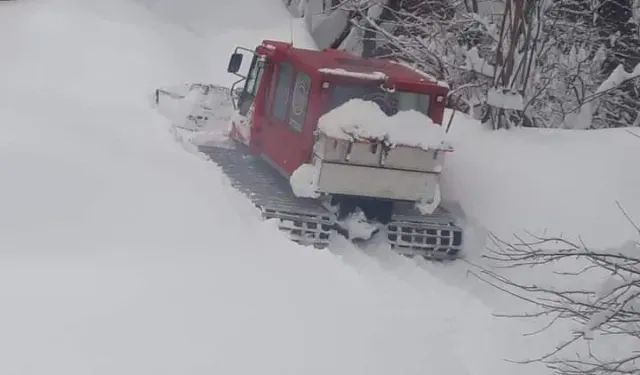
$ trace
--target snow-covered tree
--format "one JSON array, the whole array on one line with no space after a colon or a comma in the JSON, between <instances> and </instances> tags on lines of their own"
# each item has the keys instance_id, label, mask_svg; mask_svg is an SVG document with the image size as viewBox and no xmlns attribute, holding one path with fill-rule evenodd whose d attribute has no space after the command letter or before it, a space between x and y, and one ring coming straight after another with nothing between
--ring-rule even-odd
<instances>
[{"instance_id":1,"label":"snow-covered tree","mask_svg":"<svg viewBox=\"0 0 640 375\"><path fill-rule=\"evenodd\" d=\"M339 47L366 56L394 57L407 60L440 79L446 79L452 86L451 102L487 121L491 120L496 128L518 126L587 128L638 125L639 94L640 83L630 73L640 61L638 17L638 0L632 8L629 0L606 1L602 0L521 0L488 1L475 0L343 0L339 7L350 14L350 20ZM625 71L628 79L620 85L605 91L599 89L612 73L618 76Z\"/></svg>"}]
</instances>

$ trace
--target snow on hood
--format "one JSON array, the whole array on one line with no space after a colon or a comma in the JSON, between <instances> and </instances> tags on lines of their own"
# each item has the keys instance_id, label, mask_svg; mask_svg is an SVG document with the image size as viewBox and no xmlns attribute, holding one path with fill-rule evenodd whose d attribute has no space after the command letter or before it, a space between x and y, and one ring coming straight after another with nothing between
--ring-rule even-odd
<instances>
[{"instance_id":1,"label":"snow on hood","mask_svg":"<svg viewBox=\"0 0 640 375\"><path fill-rule=\"evenodd\" d=\"M381 140L394 146L399 145L414 147L419 147L425 150L434 149L452 149L451 145L445 140L446 134L443 127L435 123L427 116L415 110L402 111L393 116L387 116L376 103L359 99L352 99L346 103L328 112L319 119L318 129L328 137L352 141L359 140Z\"/></svg>"}]
</instances>

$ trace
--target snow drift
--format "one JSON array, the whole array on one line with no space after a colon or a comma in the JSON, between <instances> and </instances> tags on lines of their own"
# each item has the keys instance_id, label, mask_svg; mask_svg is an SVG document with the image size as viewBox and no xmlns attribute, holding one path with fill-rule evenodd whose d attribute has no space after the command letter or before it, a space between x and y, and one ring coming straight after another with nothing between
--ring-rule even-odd
<instances>
[{"instance_id":1,"label":"snow drift","mask_svg":"<svg viewBox=\"0 0 640 375\"><path fill-rule=\"evenodd\" d=\"M570 130L552 129L517 129L496 131L490 130L461 113L456 113L449 135L457 148L446 160L442 176L443 199L459 201L466 214L488 230L505 239L513 238L514 234L522 235L527 231L537 235L562 236L572 240L580 238L590 247L598 248L618 246L631 239L637 239L637 232L619 208L617 201L635 221L640 221L640 200L636 199L640 187L640 140L637 129ZM445 115L445 120L450 116L450 112Z\"/></svg>"}]
</instances>

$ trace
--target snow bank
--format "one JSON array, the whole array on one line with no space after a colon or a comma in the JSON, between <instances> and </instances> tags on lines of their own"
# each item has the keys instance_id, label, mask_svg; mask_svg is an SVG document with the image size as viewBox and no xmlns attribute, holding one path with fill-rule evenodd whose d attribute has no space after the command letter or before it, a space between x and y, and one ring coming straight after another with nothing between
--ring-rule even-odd
<instances>
[{"instance_id":1,"label":"snow bank","mask_svg":"<svg viewBox=\"0 0 640 375\"><path fill-rule=\"evenodd\" d=\"M558 290L585 290L598 291L612 274L602 269L594 269L586 259L567 259L534 267L496 268L495 263L479 257L485 248L486 234L481 229L492 232L503 240L518 244L522 241L515 234L527 241L533 240L529 234L547 237L563 237L578 244L583 243L590 249L607 252L638 251L629 241L638 241L638 233L617 206L618 201L631 218L640 223L640 201L637 193L640 189L640 139L630 133L640 134L637 128L596 130L520 129L493 131L457 112L449 134L456 145L456 152L450 154L441 176L443 199L459 201L472 226L466 230L476 230L474 241L467 241L466 248L468 259L522 285L533 285ZM537 310L514 299L507 299L479 282L475 284L447 269L439 270L432 267L442 278L458 285L495 306L501 306L501 314ZM634 344L623 337L600 337L596 336L596 341L578 343L563 353L570 359L595 353L600 358L623 358ZM582 329L574 322L560 322L542 335L550 336L547 351L572 338L571 329ZM548 243L540 247L556 247L556 243ZM602 317L597 314L593 323L597 324ZM491 242L486 242L491 247L497 247Z\"/></svg>"},{"instance_id":2,"label":"snow bank","mask_svg":"<svg viewBox=\"0 0 640 375\"><path fill-rule=\"evenodd\" d=\"M353 140L364 140L373 139L387 142L392 145L401 145L426 149L447 149L452 148L445 139L446 133L440 125L433 123L430 118L416 111L402 111L393 116L387 116L376 103L359 99L352 99L343 105L328 112L319 119L318 129L329 137L338 139Z\"/></svg>"},{"instance_id":3,"label":"snow bank","mask_svg":"<svg viewBox=\"0 0 640 375\"><path fill-rule=\"evenodd\" d=\"M449 135L456 144L456 151L448 155L442 175L442 199L458 201L466 212L489 230L504 238L511 238L514 233L522 235L525 230L536 234L561 235L574 240L579 236L591 247L606 247L620 245L631 239L637 238L637 233L617 207L617 200L636 221L640 221L640 200L636 199L640 187L640 168L636 167L640 159L640 140L628 132L640 132L635 128L580 131L556 129L519 129L492 131L461 113L456 113Z\"/></svg>"}]
</instances>

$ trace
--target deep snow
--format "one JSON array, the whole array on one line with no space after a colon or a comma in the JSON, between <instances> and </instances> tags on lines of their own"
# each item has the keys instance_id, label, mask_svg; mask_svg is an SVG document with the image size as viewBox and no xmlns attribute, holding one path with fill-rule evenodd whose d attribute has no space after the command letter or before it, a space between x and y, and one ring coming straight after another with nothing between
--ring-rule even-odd
<instances>
[{"instance_id":1,"label":"deep snow","mask_svg":"<svg viewBox=\"0 0 640 375\"><path fill-rule=\"evenodd\" d=\"M4 303L0 313L0 372L31 374L224 374L341 373L346 374L507 373L501 355L510 352L510 331L492 320L489 309L466 294L422 273L417 276L430 288L416 287L375 266L364 267L365 258L342 246L345 258L300 247L286 240L271 224L260 221L254 209L234 191L214 165L182 149L173 139L163 119L148 108L148 93L165 81L207 80L211 67L205 44L176 27L166 25L146 10L129 1L45 0L2 5L0 16L0 33L12 36L4 46L0 82L0 180L0 297ZM489 332L501 332L499 341Z\"/></svg>"},{"instance_id":2,"label":"deep snow","mask_svg":"<svg viewBox=\"0 0 640 375\"><path fill-rule=\"evenodd\" d=\"M337 239L333 253L310 250L289 242L271 224L260 221L254 208L232 188L216 166L179 146L170 133L165 119L148 108L148 94L156 87L185 82L209 81L226 85L234 79L224 74L227 56L236 44L256 44L264 33L287 35L288 14L265 0L232 1L223 11L207 12L205 1L184 0L178 8L149 9L129 0L44 0L0 4L0 35L5 35L0 70L0 243L0 373L46 374L283 374L425 374L543 374L546 370L536 366L522 368L501 359L534 355L535 347L555 345L554 337L522 338L520 333L533 329L523 322L494 319L490 303L463 276L464 266L421 266L381 249L373 249L369 257ZM506 234L525 226L586 234L600 222L604 229L594 241L610 242L631 235L608 202L619 198L632 214L640 212L631 194L640 183L634 164L638 140L621 131L605 132L606 140L591 133L485 132L473 121L456 121L451 132L456 150L445 166L449 198L459 199L466 213L490 229ZM275 21L262 24L245 15L254 13ZM174 12L177 17L171 25L166 18ZM531 170L543 167L544 177Z\"/></svg>"},{"instance_id":3,"label":"deep snow","mask_svg":"<svg viewBox=\"0 0 640 375\"><path fill-rule=\"evenodd\" d=\"M638 128L593 130L533 129L520 129L492 131L461 113L456 113L448 136L455 150L446 160L442 177L443 199L454 200L460 203L466 214L500 237L508 239L515 233L522 235L526 231L539 235L562 236L575 241L581 238L589 247L598 248L618 246L629 240L638 239L638 233L617 206L616 200L631 217L640 223L640 201L637 194L640 189L640 138L632 134L640 134ZM444 120L446 124L451 113L447 112Z\"/></svg>"}]
</instances>

